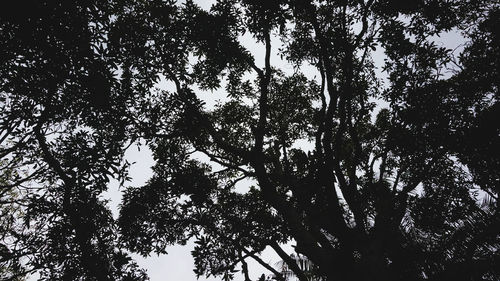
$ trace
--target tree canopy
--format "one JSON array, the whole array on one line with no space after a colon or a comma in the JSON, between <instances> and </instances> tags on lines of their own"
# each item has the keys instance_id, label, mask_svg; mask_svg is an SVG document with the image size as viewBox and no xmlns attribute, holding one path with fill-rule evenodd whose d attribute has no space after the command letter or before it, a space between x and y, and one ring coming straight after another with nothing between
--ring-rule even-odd
<instances>
[{"instance_id":1,"label":"tree canopy","mask_svg":"<svg viewBox=\"0 0 500 281\"><path fill-rule=\"evenodd\" d=\"M207 11L191 0L113 1L24 1L1 11L0 118L0 185L0 273L7 281L37 271L43 280L147 280L147 276L128 255L128 251L144 255L166 252L168 246L194 240L195 274L231 280L239 269L245 281L251 281L247 261L252 258L268 270L268 277L285 281L291 272L301 281L314 280L499 280L500 219L497 200L500 189L500 105L499 100L500 62L500 5L496 0L418 1L369 0L217 0ZM119 217L115 220L103 196L113 178L125 185L129 178L125 150L139 141L147 142L155 160L152 177L145 185L125 188ZM452 50L438 43L439 36L451 33L463 37L462 49ZM281 258L286 275L260 258L259 254L268 247ZM211 107L203 99L212 94L221 98ZM292 243L295 254L285 250L283 246Z\"/></svg>"}]
</instances>

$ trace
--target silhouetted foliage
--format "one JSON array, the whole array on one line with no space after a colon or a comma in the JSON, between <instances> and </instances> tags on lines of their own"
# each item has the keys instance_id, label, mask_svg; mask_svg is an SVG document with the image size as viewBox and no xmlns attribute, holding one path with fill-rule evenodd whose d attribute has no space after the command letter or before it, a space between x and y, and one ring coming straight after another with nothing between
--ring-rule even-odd
<instances>
[{"instance_id":1,"label":"silhouetted foliage","mask_svg":"<svg viewBox=\"0 0 500 281\"><path fill-rule=\"evenodd\" d=\"M1 66L0 70L1 138L2 173L12 170L12 175L2 182L1 192L2 206L5 195L18 194L10 203L21 214L9 220L14 227L2 230L0 244L2 248L1 265L16 263L23 266L26 273L38 271L41 280L145 280L145 275L118 246L116 226L109 210L100 196L107 187L110 176L125 177L125 167L121 157L128 138L127 125L134 97L124 90L125 84L118 77L117 56L107 47L113 12L119 6L111 1L16 1L14 5L2 4L0 27ZM2 228L7 226L2 217Z\"/></svg>"},{"instance_id":2,"label":"silhouetted foliage","mask_svg":"<svg viewBox=\"0 0 500 281\"><path fill-rule=\"evenodd\" d=\"M0 27L2 56L0 71L1 130L3 171L17 171L3 185L1 196L16 194L21 228L5 231L0 246L10 254L0 262L9 265L24 258L24 271L38 270L46 280L145 280L146 276L125 253L125 249L145 255L167 252L167 246L194 240L195 274L232 279L239 266L246 281L250 281L247 260L252 258L271 272L268 278L284 281L291 272L300 280L498 280L500 218L497 201L500 188L500 169L499 86L500 38L498 32L500 5L495 1L406 1L372 0L358 1L218 0L206 11L192 1L123 1L29 1L3 14ZM126 188L117 224L101 196L112 177L126 182L128 163L122 158L126 147L139 139L145 140L155 156L154 175L145 186ZM265 248L275 250L288 270L285 275L258 257ZM459 53L437 43L437 38L445 33L463 36L464 46ZM212 95L221 97L214 106L207 106L202 98ZM282 249L284 243L293 243L296 255ZM300 267L295 257L303 257L308 268Z\"/></svg>"}]
</instances>

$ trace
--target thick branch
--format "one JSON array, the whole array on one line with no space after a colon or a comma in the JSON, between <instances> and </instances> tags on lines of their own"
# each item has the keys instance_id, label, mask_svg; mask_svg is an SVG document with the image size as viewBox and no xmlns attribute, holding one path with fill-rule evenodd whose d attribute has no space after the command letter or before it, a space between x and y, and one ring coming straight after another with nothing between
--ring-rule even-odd
<instances>
[{"instance_id":1,"label":"thick branch","mask_svg":"<svg viewBox=\"0 0 500 281\"><path fill-rule=\"evenodd\" d=\"M245 253L246 254L252 258L265 268L272 272L275 276L277 280L283 281L287 281L286 280L281 273L280 273L275 269L271 266L265 262L259 257L254 254L251 253L247 250L243 248L243 250Z\"/></svg>"},{"instance_id":2,"label":"thick branch","mask_svg":"<svg viewBox=\"0 0 500 281\"><path fill-rule=\"evenodd\" d=\"M288 266L293 272L297 278L301 281L308 281L307 277L297 264L297 262L292 258L274 241L270 241L269 245L271 246L280 257Z\"/></svg>"},{"instance_id":3,"label":"thick branch","mask_svg":"<svg viewBox=\"0 0 500 281\"><path fill-rule=\"evenodd\" d=\"M268 101L269 83L270 83L271 71L270 63L271 47L270 30L266 30L264 35L265 39L266 54L265 55L265 71L264 75L260 75L259 79L260 83L259 112L259 118L257 126L254 133L255 135L255 143L254 150L259 153L262 151L263 147L264 137L266 129L267 117L269 109Z\"/></svg>"}]
</instances>

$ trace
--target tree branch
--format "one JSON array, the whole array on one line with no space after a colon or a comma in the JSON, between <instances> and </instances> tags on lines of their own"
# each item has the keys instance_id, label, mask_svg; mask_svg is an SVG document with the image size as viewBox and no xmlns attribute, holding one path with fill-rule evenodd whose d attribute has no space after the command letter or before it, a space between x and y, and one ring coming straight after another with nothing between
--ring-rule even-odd
<instances>
[{"instance_id":1,"label":"tree branch","mask_svg":"<svg viewBox=\"0 0 500 281\"><path fill-rule=\"evenodd\" d=\"M265 268L272 272L278 280L282 281L286 281L286 280L281 273L280 273L275 269L271 266L265 262L259 257L254 254L251 253L247 250L243 248L242 249L245 253L246 254L252 258Z\"/></svg>"},{"instance_id":2,"label":"tree branch","mask_svg":"<svg viewBox=\"0 0 500 281\"><path fill-rule=\"evenodd\" d=\"M308 281L308 279L302 270L298 266L296 261L292 258L280 247L276 241L269 241L269 244L275 251L280 257L289 267L300 281Z\"/></svg>"}]
</instances>

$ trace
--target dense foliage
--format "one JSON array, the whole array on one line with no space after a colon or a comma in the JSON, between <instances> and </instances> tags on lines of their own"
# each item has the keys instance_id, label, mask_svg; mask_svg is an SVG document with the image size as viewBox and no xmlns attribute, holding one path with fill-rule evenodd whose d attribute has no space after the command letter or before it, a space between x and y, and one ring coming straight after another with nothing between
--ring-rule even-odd
<instances>
[{"instance_id":1,"label":"dense foliage","mask_svg":"<svg viewBox=\"0 0 500 281\"><path fill-rule=\"evenodd\" d=\"M1 205L8 204L19 212L2 218L1 263L18 264L17 273L38 271L41 280L144 280L145 276L122 250L117 247L117 230L110 211L99 195L107 188L110 176L125 177L121 158L127 139L127 115L135 98L125 90L125 83L116 77L117 65L116 56L106 47L114 4L106 1L19 1L16 5L3 9L0 28L2 53L0 74L1 130L2 173L6 176L1 188ZM4 281L16 276L2 276Z\"/></svg>"},{"instance_id":2,"label":"dense foliage","mask_svg":"<svg viewBox=\"0 0 500 281\"><path fill-rule=\"evenodd\" d=\"M500 73L500 4L496 1L295 0L218 0L207 11L192 1L21 1L18 7L2 10L0 26L1 57L0 74L1 206L0 271L8 281L30 272L39 272L42 280L144 280L148 278L127 255L125 250L142 254L165 253L167 246L194 240L195 273L232 279L237 268L250 281L247 262L251 258L270 271L269 277L283 281L292 273L301 280L499 280L500 219L497 200L500 189L500 117L499 89ZM126 183L128 163L123 158L124 150L139 139L147 142L155 158L154 175L144 186L125 189L119 219L115 221L102 196L112 177ZM280 255L285 272L280 272L258 256L267 247ZM437 43L440 35L463 36L462 49L452 50ZM220 98L210 107L204 99L212 94ZM282 245L291 242L296 253L286 252Z\"/></svg>"}]
</instances>

